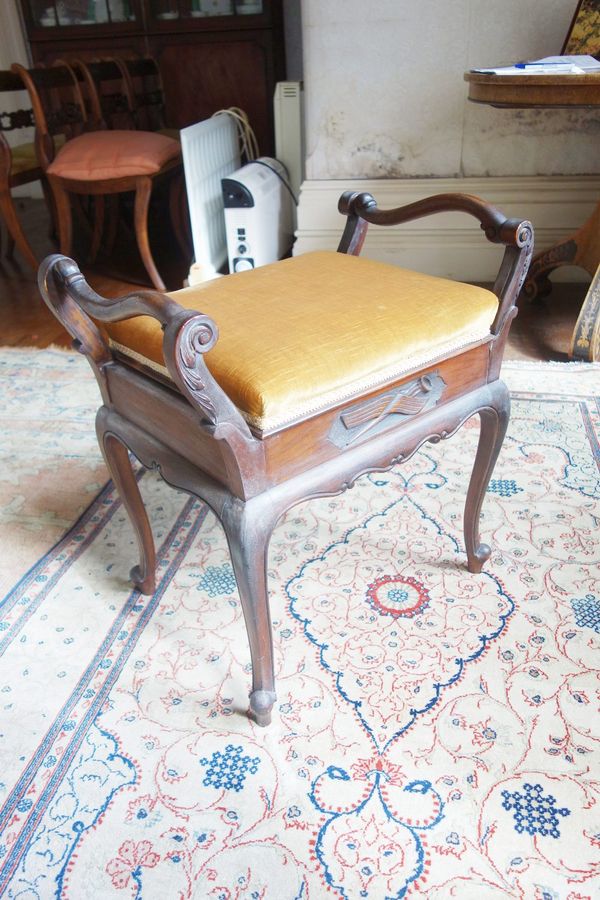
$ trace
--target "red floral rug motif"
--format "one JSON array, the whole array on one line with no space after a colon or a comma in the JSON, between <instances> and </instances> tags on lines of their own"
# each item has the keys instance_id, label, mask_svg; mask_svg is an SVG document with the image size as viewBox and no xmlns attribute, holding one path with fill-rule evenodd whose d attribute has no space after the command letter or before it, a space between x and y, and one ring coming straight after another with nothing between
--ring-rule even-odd
<instances>
[{"instance_id":1,"label":"red floral rug motif","mask_svg":"<svg viewBox=\"0 0 600 900\"><path fill-rule=\"evenodd\" d=\"M429 605L430 599L428 591L422 583L411 577L389 576L382 576L369 585L367 593L367 598L373 608L382 615L389 615L395 618L412 618L425 610Z\"/></svg>"}]
</instances>

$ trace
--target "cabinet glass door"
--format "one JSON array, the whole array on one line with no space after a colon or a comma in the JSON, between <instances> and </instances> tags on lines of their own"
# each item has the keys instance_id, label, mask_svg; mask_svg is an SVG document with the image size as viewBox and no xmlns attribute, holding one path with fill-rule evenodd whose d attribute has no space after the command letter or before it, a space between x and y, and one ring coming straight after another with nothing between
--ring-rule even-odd
<instances>
[{"instance_id":1,"label":"cabinet glass door","mask_svg":"<svg viewBox=\"0 0 600 900\"><path fill-rule=\"evenodd\" d=\"M182 18L199 18L213 16L254 15L263 14L263 0L151 0L151 11L154 18L161 21L165 21Z\"/></svg>"},{"instance_id":2,"label":"cabinet glass door","mask_svg":"<svg viewBox=\"0 0 600 900\"><path fill-rule=\"evenodd\" d=\"M33 21L34 27L50 27L92 25L108 23L120 23L134 20L131 0L30 0L29 5Z\"/></svg>"}]
</instances>

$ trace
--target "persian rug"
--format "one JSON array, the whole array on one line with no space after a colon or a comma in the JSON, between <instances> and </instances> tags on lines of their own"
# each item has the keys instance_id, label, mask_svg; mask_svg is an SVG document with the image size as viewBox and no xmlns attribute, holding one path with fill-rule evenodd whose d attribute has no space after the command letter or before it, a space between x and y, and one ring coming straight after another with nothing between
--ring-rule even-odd
<instances>
[{"instance_id":1,"label":"persian rug","mask_svg":"<svg viewBox=\"0 0 600 900\"><path fill-rule=\"evenodd\" d=\"M279 900L418 898L589 900L600 895L599 632L599 367L582 365L506 365L504 374L513 396L511 427L485 500L481 533L494 551L481 576L467 573L461 535L463 500L478 433L476 418L443 445L427 445L403 466L361 478L352 492L299 505L278 524L270 548L270 582L278 692L272 726L261 730L245 717L251 669L242 615L222 530L203 504L166 487L151 473L139 472L160 553L158 588L151 598L135 593L126 580L137 555L128 521L103 467L92 427L98 392L83 359L61 351L1 351L0 575L4 598L0 607L0 894L9 898Z\"/></svg>"}]
</instances>

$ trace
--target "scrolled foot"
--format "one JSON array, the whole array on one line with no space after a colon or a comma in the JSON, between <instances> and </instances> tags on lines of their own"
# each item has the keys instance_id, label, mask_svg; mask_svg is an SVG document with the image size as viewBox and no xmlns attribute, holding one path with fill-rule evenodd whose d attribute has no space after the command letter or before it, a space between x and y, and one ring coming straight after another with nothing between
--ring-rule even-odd
<instances>
[{"instance_id":1,"label":"scrolled foot","mask_svg":"<svg viewBox=\"0 0 600 900\"><path fill-rule=\"evenodd\" d=\"M154 573L149 573L144 577L139 566L135 565L130 572L130 578L136 590L138 590L145 595L151 595L155 593L156 586Z\"/></svg>"},{"instance_id":2,"label":"scrolled foot","mask_svg":"<svg viewBox=\"0 0 600 900\"><path fill-rule=\"evenodd\" d=\"M473 555L468 557L467 567L470 573L477 574L481 572L484 564L489 558L491 554L491 548L482 542L476 549Z\"/></svg>"},{"instance_id":3,"label":"scrolled foot","mask_svg":"<svg viewBox=\"0 0 600 900\"><path fill-rule=\"evenodd\" d=\"M543 273L529 278L528 278L523 287L522 294L526 298L531 302L541 303L542 300L550 295L553 289L553 285L549 278Z\"/></svg>"},{"instance_id":4,"label":"scrolled foot","mask_svg":"<svg viewBox=\"0 0 600 900\"><path fill-rule=\"evenodd\" d=\"M257 725L264 727L268 726L271 722L271 716L272 708L276 700L276 695L273 691L258 690L250 693L250 715Z\"/></svg>"}]
</instances>

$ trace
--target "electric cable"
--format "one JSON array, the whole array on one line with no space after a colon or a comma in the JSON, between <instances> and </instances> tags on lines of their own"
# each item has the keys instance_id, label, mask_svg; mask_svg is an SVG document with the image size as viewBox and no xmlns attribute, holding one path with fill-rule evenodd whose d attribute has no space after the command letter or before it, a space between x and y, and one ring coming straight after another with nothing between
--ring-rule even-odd
<instances>
[{"instance_id":1,"label":"electric cable","mask_svg":"<svg viewBox=\"0 0 600 900\"><path fill-rule=\"evenodd\" d=\"M265 161L261 159L254 159L250 161L254 164L262 165L270 170L279 178L290 194L293 200L295 205L298 206L298 200L295 195L290 185L282 175L275 168Z\"/></svg>"},{"instance_id":2,"label":"electric cable","mask_svg":"<svg viewBox=\"0 0 600 900\"><path fill-rule=\"evenodd\" d=\"M212 116L228 115L233 118L236 124L241 154L245 156L248 162L254 161L259 154L259 148L257 139L254 131L251 126L246 112L238 107L232 107L216 111Z\"/></svg>"}]
</instances>

